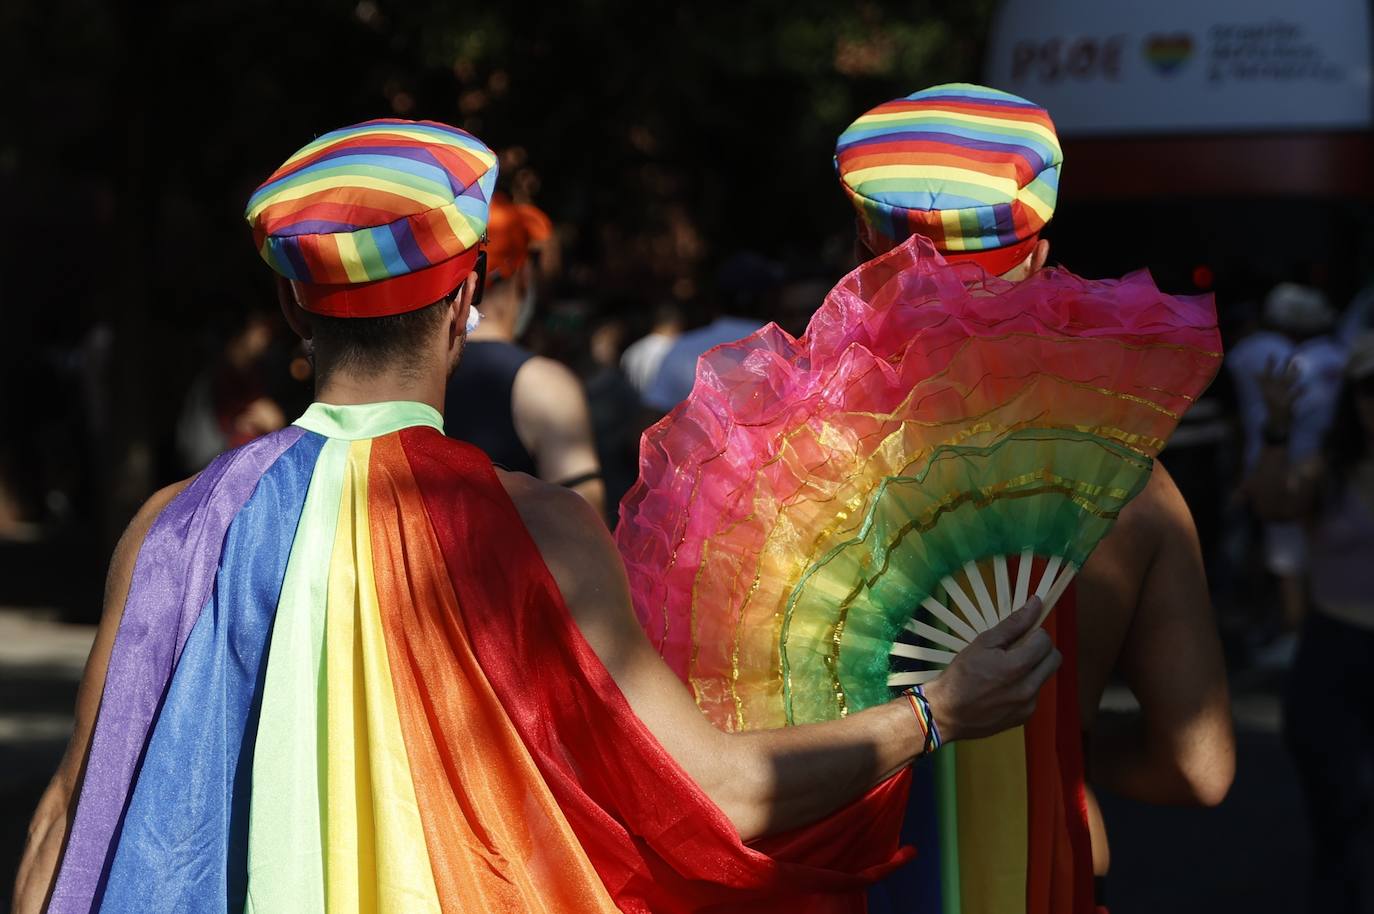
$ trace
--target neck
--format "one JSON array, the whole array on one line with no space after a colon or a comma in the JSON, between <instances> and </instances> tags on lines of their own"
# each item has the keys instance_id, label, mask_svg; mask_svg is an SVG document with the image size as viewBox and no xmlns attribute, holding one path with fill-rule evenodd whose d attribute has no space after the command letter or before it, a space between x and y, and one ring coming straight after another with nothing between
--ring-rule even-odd
<instances>
[{"instance_id":1,"label":"neck","mask_svg":"<svg viewBox=\"0 0 1374 914\"><path fill-rule=\"evenodd\" d=\"M379 402L398 401L415 401L431 406L442 415L444 410L446 379L442 372L427 371L418 377L407 375L403 377L397 373L385 372L373 376L361 377L345 371L336 371L316 387L315 401L336 405L356 405Z\"/></svg>"},{"instance_id":2,"label":"neck","mask_svg":"<svg viewBox=\"0 0 1374 914\"><path fill-rule=\"evenodd\" d=\"M477 307L484 317L476 329L469 336L469 340L484 341L513 342L515 337L515 327L520 305L515 283L503 281L488 287L482 304Z\"/></svg>"},{"instance_id":3,"label":"neck","mask_svg":"<svg viewBox=\"0 0 1374 914\"><path fill-rule=\"evenodd\" d=\"M504 322L484 315L484 319L475 330L470 333L468 337L470 341L487 341L514 342L513 328Z\"/></svg>"}]
</instances>

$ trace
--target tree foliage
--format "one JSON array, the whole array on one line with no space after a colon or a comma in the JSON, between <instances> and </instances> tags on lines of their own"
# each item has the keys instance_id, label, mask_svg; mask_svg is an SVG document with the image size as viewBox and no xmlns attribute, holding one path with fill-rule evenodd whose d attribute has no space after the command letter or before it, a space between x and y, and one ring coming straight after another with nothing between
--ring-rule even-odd
<instances>
[{"instance_id":1,"label":"tree foliage","mask_svg":"<svg viewBox=\"0 0 1374 914\"><path fill-rule=\"evenodd\" d=\"M113 472L137 496L146 486L149 443L171 426L182 391L203 356L192 342L216 334L222 317L274 306L268 272L254 252L241 212L252 189L293 150L325 130L379 115L432 118L467 127L501 152L505 186L551 213L566 244L569 282L579 294L628 302L707 295L713 263L743 248L806 262L851 227L831 161L834 138L852 118L876 103L933 83L975 76L992 2L762 0L745 4L595 0L516 4L413 0L222 0L111 2L107 0L9 0L0 6L0 67L13 96L0 116L0 187L8 210L0 253L8 331L0 345L7 425L21 428L42 405L13 396L47 347L72 344L98 322L112 328Z\"/></svg>"}]
</instances>

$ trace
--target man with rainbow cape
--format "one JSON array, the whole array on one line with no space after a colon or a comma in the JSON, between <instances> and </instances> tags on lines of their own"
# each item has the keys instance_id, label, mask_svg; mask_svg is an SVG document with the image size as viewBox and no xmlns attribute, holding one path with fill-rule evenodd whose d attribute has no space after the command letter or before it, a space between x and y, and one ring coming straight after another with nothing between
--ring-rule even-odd
<instances>
[{"instance_id":1,"label":"man with rainbow cape","mask_svg":"<svg viewBox=\"0 0 1374 914\"><path fill-rule=\"evenodd\" d=\"M479 450L442 436L445 383L479 314L487 213L497 177L496 155L469 133L438 123L378 119L325 134L294 153L252 196L246 214L262 257L277 272L284 316L314 350L317 401L292 425L221 456L197 476L154 494L130 525L112 557L103 618L80 690L75 735L35 817L16 888L16 912L494 912L863 911L865 887L911 857L897 842L911 761L937 741L982 736L1021 724L1059 655L1035 627L1036 601L982 636L917 703L902 698L839 721L763 733L726 734L712 727L645 638L632 613L623 565L600 520L577 494L495 469Z\"/></svg>"},{"instance_id":2,"label":"man with rainbow cape","mask_svg":"<svg viewBox=\"0 0 1374 914\"><path fill-rule=\"evenodd\" d=\"M1234 770L1234 746L1223 660L1205 579L1195 526L1175 482L1157 462L1145 488L1128 504L1076 578L1074 599L1064 600L1044 622L1065 660L1026 727L963 745L916 766L905 838L927 852L872 891L871 908L884 914L935 911L951 914L1054 914L1100 910L1109 858L1105 826L1086 776L1114 792L1143 802L1211 806L1226 796ZM948 264L970 264L1016 284L1032 279L1045 267L1050 244L1040 234L1055 212L1063 154L1048 111L1016 95L975 84L938 85L880 105L856 119L838 138L834 161L843 190L855 209L859 259L869 260L918 235L928 239ZM1121 675L1142 706L1136 715L1099 712L1101 696L1111 675ZM942 767L958 790L939 791Z\"/></svg>"}]
</instances>

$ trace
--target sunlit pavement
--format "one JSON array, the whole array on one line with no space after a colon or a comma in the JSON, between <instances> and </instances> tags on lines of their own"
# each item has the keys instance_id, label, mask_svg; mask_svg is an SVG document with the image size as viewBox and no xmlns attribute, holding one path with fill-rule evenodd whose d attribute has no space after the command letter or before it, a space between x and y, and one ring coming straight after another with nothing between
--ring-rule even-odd
<instances>
[{"instance_id":1,"label":"sunlit pavement","mask_svg":"<svg viewBox=\"0 0 1374 914\"><path fill-rule=\"evenodd\" d=\"M70 730L77 686L95 630L95 626L61 624L55 611L25 610L0 607L0 911L8 912L15 869L31 812L63 752Z\"/></svg>"},{"instance_id":2,"label":"sunlit pavement","mask_svg":"<svg viewBox=\"0 0 1374 914\"><path fill-rule=\"evenodd\" d=\"M1107 891L1112 914L1210 914L1233 911L1293 914L1300 911L1307 844L1293 769L1278 740L1277 678L1241 675L1232 686L1241 758L1235 786L1219 810L1157 808L1105 796L1101 798L1112 839L1112 872ZM64 748L71 724L76 689L95 626L61 624L57 612L0 607L0 914L8 911L12 879L30 814ZM1113 707L1128 707L1132 697L1123 690L1112 690L1104 703Z\"/></svg>"}]
</instances>

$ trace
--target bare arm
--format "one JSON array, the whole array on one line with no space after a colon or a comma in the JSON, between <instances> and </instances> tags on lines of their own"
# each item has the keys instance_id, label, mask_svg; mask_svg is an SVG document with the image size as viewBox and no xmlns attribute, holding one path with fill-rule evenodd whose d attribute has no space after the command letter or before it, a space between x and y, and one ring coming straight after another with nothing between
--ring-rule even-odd
<instances>
[{"instance_id":1,"label":"bare arm","mask_svg":"<svg viewBox=\"0 0 1374 914\"><path fill-rule=\"evenodd\" d=\"M1197 534L1190 514L1173 480L1160 467L1131 509L1146 520L1137 537L1156 544L1116 667L1140 703L1140 714L1100 714L1091 733L1090 772L1096 783L1119 794L1145 802L1212 806L1224 799L1234 775L1234 743L1223 657L1210 603Z\"/></svg>"},{"instance_id":2,"label":"bare arm","mask_svg":"<svg viewBox=\"0 0 1374 914\"><path fill-rule=\"evenodd\" d=\"M102 615L78 691L73 734L57 771L41 798L29 827L27 844L20 860L14 893L13 914L38 914L47 902L74 809L73 799L79 790L94 725L99 708L109 659L130 586L136 558L148 529L166 504L191 481L186 480L158 492L141 508L122 536L113 553L106 580Z\"/></svg>"},{"instance_id":3,"label":"bare arm","mask_svg":"<svg viewBox=\"0 0 1374 914\"><path fill-rule=\"evenodd\" d=\"M814 821L837 810L910 763L921 752L921 730L905 698L836 721L740 734L718 732L703 716L687 690L655 652L633 616L625 573L615 546L595 515L576 499L536 483L508 482L522 515L561 590L576 624L650 732L729 818L746 840ZM1032 712L1039 688L1058 665L1059 656L1043 631L1015 646L1016 640L1034 625L1039 605L1034 604L981 637L926 691L942 733L948 740L982 736L1022 723Z\"/></svg>"},{"instance_id":4,"label":"bare arm","mask_svg":"<svg viewBox=\"0 0 1374 914\"><path fill-rule=\"evenodd\" d=\"M526 362L517 373L512 393L512 405L517 435L534 457L539 478L557 485L591 475L596 477L569 487L588 501L600 516L604 515L605 488L599 475L601 469L594 443L586 397L576 376L563 365L551 359L536 357Z\"/></svg>"}]
</instances>

